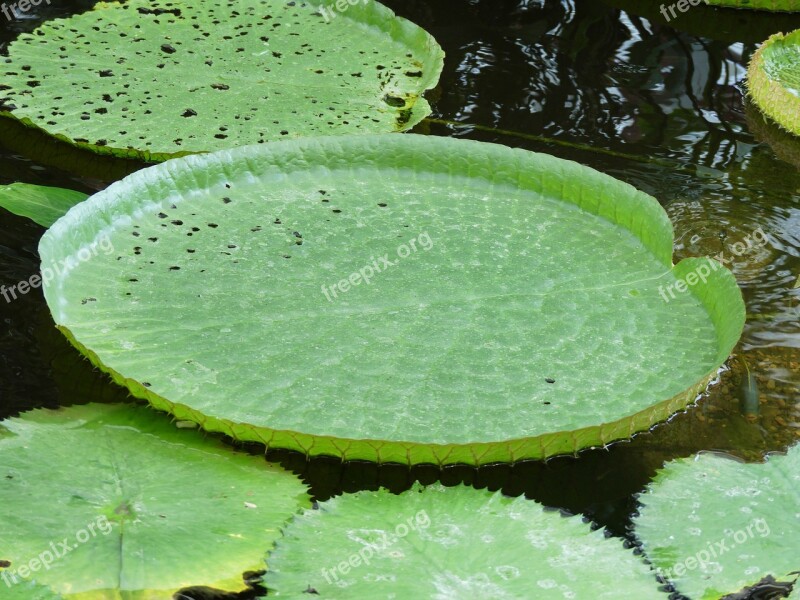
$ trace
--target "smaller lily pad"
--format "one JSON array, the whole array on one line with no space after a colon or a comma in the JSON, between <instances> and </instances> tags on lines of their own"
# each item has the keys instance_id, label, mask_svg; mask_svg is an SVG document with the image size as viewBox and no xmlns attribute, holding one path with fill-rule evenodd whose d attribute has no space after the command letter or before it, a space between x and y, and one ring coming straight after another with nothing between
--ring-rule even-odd
<instances>
[{"instance_id":1,"label":"smaller lily pad","mask_svg":"<svg viewBox=\"0 0 800 600\"><path fill-rule=\"evenodd\" d=\"M280 528L301 506L309 506L305 486L292 474L267 464L262 458L238 453L194 431L181 430L149 409L125 405L89 405L54 411L41 409L1 423L0 434L0 565L0 597L5 598L3 587L27 586L32 579L68 600L164 600L183 587L200 584L232 592L244 588L242 572L258 569L264 553L280 535Z\"/></svg>"},{"instance_id":2,"label":"smaller lily pad","mask_svg":"<svg viewBox=\"0 0 800 600\"><path fill-rule=\"evenodd\" d=\"M21 183L15 183L8 185L0 186L0 207L20 216L27 217L43 227L49 227L72 207L88 198L87 194L67 189Z\"/></svg>"},{"instance_id":3,"label":"smaller lily pad","mask_svg":"<svg viewBox=\"0 0 800 600\"><path fill-rule=\"evenodd\" d=\"M800 446L795 446L785 455L771 456L765 464L745 464L721 455L704 454L671 462L660 472L640 499L643 506L635 522L635 531L648 558L664 577L674 583L678 591L696 600L716 599L754 585L769 575L780 581L792 582L800 571Z\"/></svg>"},{"instance_id":4,"label":"smaller lily pad","mask_svg":"<svg viewBox=\"0 0 800 600\"><path fill-rule=\"evenodd\" d=\"M755 52L748 66L747 88L750 96L760 110L783 128L795 135L800 135L800 30L796 30L786 35L780 33L774 34ZM797 9L800 10L800 1Z\"/></svg>"},{"instance_id":5,"label":"smaller lily pad","mask_svg":"<svg viewBox=\"0 0 800 600\"><path fill-rule=\"evenodd\" d=\"M335 498L293 519L267 560L269 570L265 579L271 596L299 598L307 594L336 599L409 598L575 599L666 598L649 567L629 550L624 549L620 539L607 538L601 530L594 531L578 517L565 517L523 497L512 498L463 486L450 489L438 484L425 488L418 486L399 496L385 490L362 492Z\"/></svg>"}]
</instances>

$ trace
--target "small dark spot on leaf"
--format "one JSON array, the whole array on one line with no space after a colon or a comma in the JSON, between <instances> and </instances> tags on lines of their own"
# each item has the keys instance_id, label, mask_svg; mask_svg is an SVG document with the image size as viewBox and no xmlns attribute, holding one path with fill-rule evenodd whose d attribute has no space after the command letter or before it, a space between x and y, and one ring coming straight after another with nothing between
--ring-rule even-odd
<instances>
[{"instance_id":1,"label":"small dark spot on leaf","mask_svg":"<svg viewBox=\"0 0 800 600\"><path fill-rule=\"evenodd\" d=\"M387 94L383 99L386 104L393 107L401 108L406 105L405 101L401 98L393 96Z\"/></svg>"},{"instance_id":2,"label":"small dark spot on leaf","mask_svg":"<svg viewBox=\"0 0 800 600\"><path fill-rule=\"evenodd\" d=\"M190 108L186 108L188 109L185 109L181 116L184 117L189 117L196 116L198 112Z\"/></svg>"},{"instance_id":3,"label":"small dark spot on leaf","mask_svg":"<svg viewBox=\"0 0 800 600\"><path fill-rule=\"evenodd\" d=\"M164 44L160 47L162 51L168 54L171 54L176 52L176 50L172 45L168 44Z\"/></svg>"},{"instance_id":4,"label":"small dark spot on leaf","mask_svg":"<svg viewBox=\"0 0 800 600\"><path fill-rule=\"evenodd\" d=\"M545 381L550 384L551 384L555 383L555 379L550 378L546 378Z\"/></svg>"}]
</instances>

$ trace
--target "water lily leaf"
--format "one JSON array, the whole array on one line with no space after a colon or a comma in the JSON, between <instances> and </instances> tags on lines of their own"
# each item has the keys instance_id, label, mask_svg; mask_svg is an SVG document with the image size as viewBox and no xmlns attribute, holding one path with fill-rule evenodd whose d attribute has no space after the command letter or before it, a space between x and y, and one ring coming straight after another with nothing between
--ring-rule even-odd
<instances>
[{"instance_id":1,"label":"water lily leaf","mask_svg":"<svg viewBox=\"0 0 800 600\"><path fill-rule=\"evenodd\" d=\"M639 497L642 507L639 516L635 518L635 531L649 560L684 594L694 599L716 599L752 586L769 575L780 581L793 581L800 570L800 446L795 446L785 455L772 455L765 464L745 464L723 456L706 454L670 462L657 476L646 492Z\"/></svg>"},{"instance_id":2,"label":"water lily leaf","mask_svg":"<svg viewBox=\"0 0 800 600\"><path fill-rule=\"evenodd\" d=\"M243 589L242 572L258 569L265 550L272 546L282 525L298 508L309 505L305 486L289 472L268 465L262 458L238 453L193 431L182 431L147 408L124 405L84 405L56 411L38 410L4 422L5 434L0 439L0 558L8 567L0 570L0 580L14 588L30 577L67 599L96 600L115 598L130 600L162 600L189 584L205 584L225 590Z\"/></svg>"},{"instance_id":3,"label":"water lily leaf","mask_svg":"<svg viewBox=\"0 0 800 600\"><path fill-rule=\"evenodd\" d=\"M0 206L12 213L29 218L38 224L47 227L51 225L68 211L74 205L88 198L87 194L71 190L59 188L20 183L15 183L10 185L0 186Z\"/></svg>"},{"instance_id":4,"label":"water lily leaf","mask_svg":"<svg viewBox=\"0 0 800 600\"><path fill-rule=\"evenodd\" d=\"M481 464L561 454L630 437L688 405L728 356L742 330L745 308L732 274L710 259L689 259L672 268L672 226L656 200L617 180L571 162L491 144L407 134L304 139L186 158L140 171L82 203L51 228L40 244L43 268L57 271L44 292L57 324L82 352L135 394L179 417L238 438L305 452L384 462ZM114 249L107 254L89 251L101 243Z\"/></svg>"},{"instance_id":5,"label":"water lily leaf","mask_svg":"<svg viewBox=\"0 0 800 600\"><path fill-rule=\"evenodd\" d=\"M292 519L267 560L269 567L265 580L271 596L299 598L311 588L322 598L352 599L369 598L443 598L544 599L581 598L618 599L622 593L629 598L666 598L649 567L615 538L607 538L601 530L594 531L578 517L565 517L523 497L511 498L463 486L450 489L438 484L425 488L417 487L399 496L382 489L337 497Z\"/></svg>"},{"instance_id":6,"label":"water lily leaf","mask_svg":"<svg viewBox=\"0 0 800 600\"><path fill-rule=\"evenodd\" d=\"M135 0L123 3L98 3L93 10L67 18L49 21L11 43L2 73L1 100L9 109L0 116L12 117L75 145L97 152L150 160L277 139L325 133L389 132L409 129L431 111L421 94L436 84L443 65L443 51L429 34L377 2L345 2L346 10L332 10L324 0L261 0L185 2Z\"/></svg>"},{"instance_id":7,"label":"water lily leaf","mask_svg":"<svg viewBox=\"0 0 800 600\"><path fill-rule=\"evenodd\" d=\"M800 0L703 0L709 5L733 8L783 12L791 12L800 11Z\"/></svg>"},{"instance_id":8,"label":"water lily leaf","mask_svg":"<svg viewBox=\"0 0 800 600\"><path fill-rule=\"evenodd\" d=\"M755 104L769 117L786 130L796 135L800 135L800 29L786 35L779 33L773 35L755 52L748 67L747 88L750 96Z\"/></svg>"}]
</instances>

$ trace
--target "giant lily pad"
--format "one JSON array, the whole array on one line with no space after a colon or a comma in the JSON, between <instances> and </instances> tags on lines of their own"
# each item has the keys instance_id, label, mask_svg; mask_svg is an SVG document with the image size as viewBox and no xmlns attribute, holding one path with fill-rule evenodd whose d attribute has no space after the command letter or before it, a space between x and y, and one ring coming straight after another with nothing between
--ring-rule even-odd
<instances>
[{"instance_id":1,"label":"giant lily pad","mask_svg":"<svg viewBox=\"0 0 800 600\"><path fill-rule=\"evenodd\" d=\"M676 585L678 591L696 600L716 599L739 591L771 576L780 581L794 581L800 571L800 446L796 446L784 456L772 455L766 464L744 464L723 456L706 454L671 462L661 471L640 500L644 506L635 521L637 536L641 539L645 553L662 574Z\"/></svg>"},{"instance_id":2,"label":"giant lily pad","mask_svg":"<svg viewBox=\"0 0 800 600\"><path fill-rule=\"evenodd\" d=\"M750 96L756 105L769 117L786 130L796 135L800 135L800 29L786 35L778 33L772 36L753 54L748 69L747 87Z\"/></svg>"},{"instance_id":3,"label":"giant lily pad","mask_svg":"<svg viewBox=\"0 0 800 600\"><path fill-rule=\"evenodd\" d=\"M744 306L732 274L710 259L689 259L672 268L672 228L664 211L652 198L623 183L572 162L491 144L406 134L297 140L180 159L138 172L72 209L42 239L43 272L55 272L44 292L58 327L97 365L153 405L236 438L304 452L379 461L479 464L551 456L627 438L692 403L733 347L743 327ZM115 249L106 255L89 251L102 243ZM696 284L676 293L677 277Z\"/></svg>"},{"instance_id":4,"label":"giant lily pad","mask_svg":"<svg viewBox=\"0 0 800 600\"><path fill-rule=\"evenodd\" d=\"M179 3L163 0L134 0L123 3L99 3L89 12L44 23L31 34L23 34L8 47L9 57L0 72L9 112L0 113L92 151L160 161L170 156L319 133L391 132L409 129L431 111L421 94L436 84L442 67L443 51L429 34L377 2L345 2L346 10L330 10L328 1L243 0L233 3L220 0Z\"/></svg>"},{"instance_id":5,"label":"giant lily pad","mask_svg":"<svg viewBox=\"0 0 800 600\"><path fill-rule=\"evenodd\" d=\"M185 585L204 584L228 590L243 589L242 572L259 568L264 553L275 541L284 522L309 501L302 483L290 473L268 465L262 458L237 453L192 431L181 431L149 409L122 405L86 405L58 411L35 411L2 423L0 435L0 560L0 598L5 587L26 586L25 579L33 578L67 599L93 600L124 598L128 600L163 600Z\"/></svg>"},{"instance_id":6,"label":"giant lily pad","mask_svg":"<svg viewBox=\"0 0 800 600\"><path fill-rule=\"evenodd\" d=\"M12 213L29 218L38 224L47 227L51 225L68 211L71 207L87 198L87 194L67 189L20 183L16 183L0 187L0 206Z\"/></svg>"},{"instance_id":7,"label":"giant lily pad","mask_svg":"<svg viewBox=\"0 0 800 600\"><path fill-rule=\"evenodd\" d=\"M574 599L667 598L659 589L653 571L616 538L607 538L601 530L594 531L578 517L565 517L523 497L513 498L465 487L447 488L437 484L426 489L417 487L399 496L384 491L365 492L334 498L292 520L267 560L269 569L265 580L271 596L299 598L313 589L321 598L351 599L372 598L411 598Z\"/></svg>"}]
</instances>

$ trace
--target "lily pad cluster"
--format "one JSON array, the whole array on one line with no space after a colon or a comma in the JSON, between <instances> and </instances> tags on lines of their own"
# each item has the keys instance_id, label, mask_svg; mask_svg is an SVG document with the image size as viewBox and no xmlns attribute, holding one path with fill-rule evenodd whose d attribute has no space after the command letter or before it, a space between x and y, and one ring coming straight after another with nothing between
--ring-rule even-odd
<instances>
[{"instance_id":1,"label":"lily pad cluster","mask_svg":"<svg viewBox=\"0 0 800 600\"><path fill-rule=\"evenodd\" d=\"M617 539L527 500L463 488L417 487L399 497L382 490L340 497L311 508L306 488L294 475L194 431L197 426L243 441L349 460L445 465L540 459L611 443L648 429L693 402L729 355L743 330L744 304L731 272L703 257L672 264L673 228L658 202L628 185L570 161L490 144L390 133L409 129L431 111L422 94L437 82L444 53L429 34L375 2L347 2L346 11L318 0L208 0L192 3L135 0L98 4L89 12L51 21L12 43L2 67L1 116L93 152L156 160L191 154L133 174L90 198L67 190L18 185L0 188L0 205L50 227L40 245L47 303L61 332L89 359L140 398L175 417L174 423L146 407L93 405L29 413L0 425L0 579L0 597L76 600L162 600L193 584L238 592L244 572L264 570L271 595L287 597L437 597L564 598L667 597L651 566ZM655 565L664 563L654 544L644 543ZM790 562L771 564L774 574L789 574Z\"/></svg>"}]
</instances>

